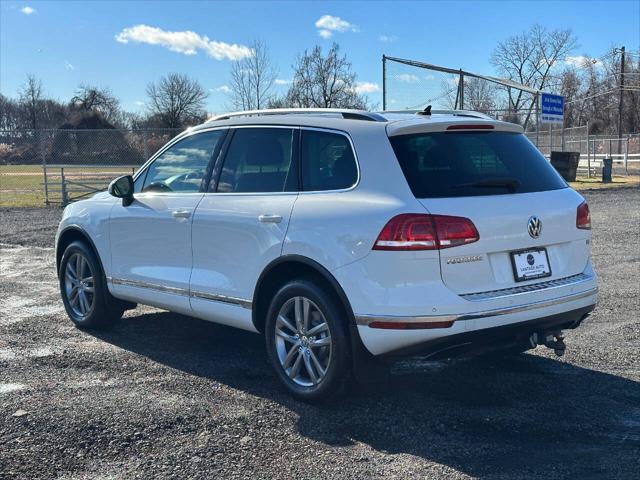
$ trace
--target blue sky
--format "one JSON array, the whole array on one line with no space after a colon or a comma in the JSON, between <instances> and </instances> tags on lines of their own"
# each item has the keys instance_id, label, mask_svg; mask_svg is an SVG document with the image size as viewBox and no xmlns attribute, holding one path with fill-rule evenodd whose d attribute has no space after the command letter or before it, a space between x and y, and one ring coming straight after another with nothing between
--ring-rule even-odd
<instances>
[{"instance_id":1,"label":"blue sky","mask_svg":"<svg viewBox=\"0 0 640 480\"><path fill-rule=\"evenodd\" d=\"M286 90L285 82L292 77L291 66L297 54L318 44L327 48L336 40L352 62L362 89L374 103L381 104L381 54L414 59L487 74L494 73L488 59L496 43L537 23L549 28L571 28L580 43L573 55L603 56L615 45L638 51L640 47L640 1L583 1L520 2L513 1L413 2L268 2L195 2L1 1L0 6L0 92L13 97L29 72L41 79L48 95L67 101L79 83L108 87L120 98L125 109L135 111L143 108L146 84L167 73L180 72L198 79L210 92L207 109L212 112L224 111L231 59L242 57L251 39L263 39L269 46L272 57L279 69L280 91ZM411 82L411 78L401 76L408 71L397 69L393 74ZM408 84L404 96L416 96Z\"/></svg>"}]
</instances>

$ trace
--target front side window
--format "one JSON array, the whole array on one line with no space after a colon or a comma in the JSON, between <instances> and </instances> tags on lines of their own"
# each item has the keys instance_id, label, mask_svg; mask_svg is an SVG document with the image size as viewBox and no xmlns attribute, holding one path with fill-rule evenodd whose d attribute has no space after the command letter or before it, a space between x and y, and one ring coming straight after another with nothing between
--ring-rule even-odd
<instances>
[{"instance_id":1,"label":"front side window","mask_svg":"<svg viewBox=\"0 0 640 480\"><path fill-rule=\"evenodd\" d=\"M301 153L302 181L302 191L321 191L347 189L357 182L357 168L355 158L348 138L344 135L325 131L302 130Z\"/></svg>"},{"instance_id":2,"label":"front side window","mask_svg":"<svg viewBox=\"0 0 640 480\"><path fill-rule=\"evenodd\" d=\"M224 130L214 130L189 136L173 145L156 158L150 166L136 180L136 192L180 192L185 193L201 191L209 163L216 147L224 135Z\"/></svg>"},{"instance_id":3,"label":"front side window","mask_svg":"<svg viewBox=\"0 0 640 480\"><path fill-rule=\"evenodd\" d=\"M294 191L297 189L297 174L292 165L294 130L287 128L237 128L234 133L226 155L217 188L217 192L230 193L260 193Z\"/></svg>"}]
</instances>

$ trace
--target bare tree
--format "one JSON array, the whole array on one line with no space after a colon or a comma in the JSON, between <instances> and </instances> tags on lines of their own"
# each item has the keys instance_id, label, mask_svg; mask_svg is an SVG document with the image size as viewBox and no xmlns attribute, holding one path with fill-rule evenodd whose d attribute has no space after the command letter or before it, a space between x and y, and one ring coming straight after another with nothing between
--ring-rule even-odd
<instances>
[{"instance_id":1,"label":"bare tree","mask_svg":"<svg viewBox=\"0 0 640 480\"><path fill-rule=\"evenodd\" d=\"M554 68L562 60L576 47L576 40L570 29L548 30L539 25L534 25L526 32L513 36L498 44L491 55L491 63L495 66L499 73L509 79L536 89L542 90L546 87ZM528 108L529 110L524 121L524 127L527 127L535 100L535 96L518 89L509 89L508 94L509 109L515 113Z\"/></svg>"},{"instance_id":2,"label":"bare tree","mask_svg":"<svg viewBox=\"0 0 640 480\"><path fill-rule=\"evenodd\" d=\"M208 95L200 84L195 80L191 79L185 75L173 73L161 78L158 83L150 83L146 90L149 97L149 108L151 115L156 115L167 128L180 128L190 123L202 120L206 115L204 108Z\"/></svg>"},{"instance_id":3,"label":"bare tree","mask_svg":"<svg viewBox=\"0 0 640 480\"><path fill-rule=\"evenodd\" d=\"M285 104L294 107L347 108L367 109L367 100L356 91L356 75L352 70L352 66L345 56L339 56L339 46L334 43L325 57L320 46L315 46L311 52L306 51L298 58L294 68L294 75L293 82L287 94Z\"/></svg>"},{"instance_id":4,"label":"bare tree","mask_svg":"<svg viewBox=\"0 0 640 480\"><path fill-rule=\"evenodd\" d=\"M273 97L272 90L278 71L271 60L267 46L263 41L256 40L250 45L254 55L232 63L231 72L231 101L234 109L249 110L260 109L269 103Z\"/></svg>"},{"instance_id":5,"label":"bare tree","mask_svg":"<svg viewBox=\"0 0 640 480\"><path fill-rule=\"evenodd\" d=\"M43 97L42 82L33 75L29 74L26 81L20 89L19 92L19 103L25 110L27 115L29 128L35 129L37 128L39 107Z\"/></svg>"},{"instance_id":6,"label":"bare tree","mask_svg":"<svg viewBox=\"0 0 640 480\"><path fill-rule=\"evenodd\" d=\"M111 124L120 123L121 117L120 102L112 93L109 89L86 85L80 85L77 89L75 95L70 99L70 104L74 109L87 112L96 112L103 116Z\"/></svg>"}]
</instances>

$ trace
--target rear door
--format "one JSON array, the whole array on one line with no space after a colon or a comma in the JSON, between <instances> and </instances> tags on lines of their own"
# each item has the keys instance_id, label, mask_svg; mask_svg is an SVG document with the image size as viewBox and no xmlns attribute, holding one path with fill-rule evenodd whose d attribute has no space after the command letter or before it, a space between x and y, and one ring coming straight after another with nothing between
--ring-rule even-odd
<instances>
[{"instance_id":1,"label":"rear door","mask_svg":"<svg viewBox=\"0 0 640 480\"><path fill-rule=\"evenodd\" d=\"M392 137L391 142L413 193L431 214L451 215L470 218L480 234L478 242L440 250L442 279L448 287L460 294L495 290L571 276L583 272L588 262L588 233L576 227L576 213L583 198L570 188L523 134L491 130L481 131L470 128L466 130L434 132Z\"/></svg>"},{"instance_id":2,"label":"rear door","mask_svg":"<svg viewBox=\"0 0 640 480\"><path fill-rule=\"evenodd\" d=\"M191 280L191 303L194 313L199 317L249 330L253 329L250 309L255 286L261 273L270 262L280 256L292 209L298 194L297 150L299 130L293 127L252 127L233 129L223 158L218 163L209 193L205 194L196 211L193 222L193 270Z\"/></svg>"}]
</instances>

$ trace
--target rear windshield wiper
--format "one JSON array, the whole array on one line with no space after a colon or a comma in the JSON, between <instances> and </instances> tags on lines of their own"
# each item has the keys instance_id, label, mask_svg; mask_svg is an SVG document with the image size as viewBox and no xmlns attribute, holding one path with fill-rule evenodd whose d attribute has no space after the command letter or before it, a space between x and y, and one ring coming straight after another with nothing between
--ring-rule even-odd
<instances>
[{"instance_id":1,"label":"rear windshield wiper","mask_svg":"<svg viewBox=\"0 0 640 480\"><path fill-rule=\"evenodd\" d=\"M458 184L453 186L453 188L498 188L503 187L507 189L510 193L514 193L521 184L520 180L513 178L490 178L471 182Z\"/></svg>"}]
</instances>

